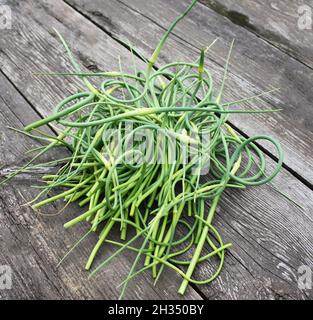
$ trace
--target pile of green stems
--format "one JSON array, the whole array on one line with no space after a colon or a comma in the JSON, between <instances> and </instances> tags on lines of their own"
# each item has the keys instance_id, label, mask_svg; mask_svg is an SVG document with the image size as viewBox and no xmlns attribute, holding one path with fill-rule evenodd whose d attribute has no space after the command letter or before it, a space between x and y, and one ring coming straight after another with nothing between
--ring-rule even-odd
<instances>
[{"instance_id":1,"label":"pile of green stems","mask_svg":"<svg viewBox=\"0 0 313 320\"><path fill-rule=\"evenodd\" d=\"M148 69L130 74L121 71L115 72L83 73L63 38L59 34L76 72L57 74L61 76L79 76L89 89L64 99L55 109L51 116L31 124L25 128L25 133L34 138L47 141L48 144L36 149L37 155L26 165L8 178L36 167L54 164L61 165L57 173L43 177L45 184L37 187L42 189L39 195L30 203L35 210L52 202L65 199L67 205L76 201L83 209L82 213L65 224L66 229L86 220L90 223L90 230L78 241L77 245L91 232L98 232L99 237L86 264L87 271L91 268L99 250L105 250L104 243L111 243L118 247L115 253L96 267L91 274L97 272L125 249L136 251L136 257L128 276L123 283L122 295L130 279L148 269L157 282L165 267L172 268L184 278L178 292L184 294L189 283L204 284L211 282L218 276L224 263L225 251L232 245L224 243L219 233L212 224L218 203L226 188L243 189L249 186L257 186L271 181L281 168L283 156L279 142L266 135L245 138L239 135L226 123L231 113L246 113L273 112L277 110L252 110L230 109L235 103L221 103L227 68L226 66L222 87L219 92L213 92L213 82L210 72L205 67L204 59L206 50L202 50L199 59L194 63L176 62L165 65L156 70L154 66L166 39L175 26L191 9L196 1L192 2L186 11L178 17L165 34L150 60L146 60ZM279 161L271 174L266 175L266 158L257 145L258 140L268 140L276 147ZM52 149L66 146L71 156L44 164L33 164L37 159ZM216 271L204 280L195 280L193 276L197 266L211 259L219 261ZM133 143L131 148L125 148L136 134L146 130L152 133L152 141L148 141L148 150L141 150L142 142ZM58 124L58 136L49 135L37 128L50 124ZM115 226L119 227L121 241L112 240L110 236ZM98 89L88 80L92 77L102 78L103 82ZM153 161L142 161L144 152L150 152ZM138 270L137 265L144 256L143 266ZM53 196L48 196L49 192L63 189ZM208 167L205 178L202 171L204 165ZM113 139L108 139L109 132L114 132ZM128 162L129 157L136 161ZM165 137L161 142L160 136Z\"/></svg>"}]
</instances>

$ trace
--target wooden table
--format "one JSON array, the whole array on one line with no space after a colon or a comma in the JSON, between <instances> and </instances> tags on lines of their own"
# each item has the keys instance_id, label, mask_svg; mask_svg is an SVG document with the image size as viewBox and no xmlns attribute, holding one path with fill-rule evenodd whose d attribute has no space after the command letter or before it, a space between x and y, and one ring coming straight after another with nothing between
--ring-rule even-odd
<instances>
[{"instance_id":1,"label":"wooden table","mask_svg":"<svg viewBox=\"0 0 313 320\"><path fill-rule=\"evenodd\" d=\"M225 93L225 101L232 101L275 88L282 89L244 105L251 108L276 107L283 108L282 112L273 114L233 115L229 121L237 131L246 136L265 133L273 135L281 141L286 155L283 169L272 184L240 191L225 193L214 223L226 241L233 243L233 248L227 253L225 266L219 278L210 285L190 286L184 298L176 293L182 279L173 272L167 270L155 287L149 273L144 274L131 283L126 295L128 299L306 299L313 298L313 289L300 290L298 285L299 267L305 265L313 271L313 128L313 29L300 30L298 23L299 16L296 1L270 0L260 1L202 0L184 21L177 26L163 50L157 65L174 60L194 61L199 55L199 51L218 37L219 40L208 54L207 65L213 74L216 85L220 85L226 56L233 38L235 42ZM148 58L161 36L174 18L185 9L190 0L39 0L14 1L8 0L0 3L8 5L12 12L12 29L0 31L0 167L2 176L31 157L26 151L39 144L5 128L10 126L19 128L50 113L55 104L81 86L80 81L70 78L39 77L32 74L37 71L58 71L71 70L69 60L53 29L59 30L70 44L78 60L86 70L118 70L118 55L125 71L133 69L130 52L122 40L127 40ZM96 240L96 234L86 239L60 267L55 267L62 256L86 230L87 224L65 231L62 225L77 213L79 208L74 205L61 215L52 217L41 215L22 205L37 193L30 187L35 177L23 175L0 190L0 265L9 265L13 271L12 290L0 290L0 298L5 299L113 299L119 296L117 285L126 275L134 258L133 254L127 253L120 255L104 270L94 278L88 280L88 274L83 270L84 262ZM263 144L270 169L277 160L271 147ZM97 259L98 263L115 249L107 246ZM204 265L195 274L199 278L207 276L209 269ZM45 208L46 215L57 211L57 205ZM313 10L313 0L302 1ZM138 67L143 65L141 59L135 58ZM294 202L286 199L281 192L289 196Z\"/></svg>"}]
</instances>

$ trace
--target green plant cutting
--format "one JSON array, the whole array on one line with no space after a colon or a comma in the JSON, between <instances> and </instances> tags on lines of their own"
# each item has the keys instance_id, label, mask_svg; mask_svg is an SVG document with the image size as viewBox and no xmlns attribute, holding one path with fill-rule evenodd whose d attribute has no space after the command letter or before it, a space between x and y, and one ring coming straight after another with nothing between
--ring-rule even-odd
<instances>
[{"instance_id":1,"label":"green plant cutting","mask_svg":"<svg viewBox=\"0 0 313 320\"><path fill-rule=\"evenodd\" d=\"M57 172L43 176L39 195L29 204L36 210L55 201L64 200L66 205L76 202L81 208L81 212L65 224L66 229L88 220L90 228L65 256L61 263L91 232L97 232L98 238L86 263L86 271L92 268L99 252L106 250L106 244L116 245L116 252L92 269L91 277L119 254L126 250L134 251L134 261L125 280L121 284L121 298L130 281L144 271L149 271L157 283L165 268L171 268L183 278L178 293L184 294L189 284L209 284L219 275L224 264L225 254L232 244L224 242L219 232L212 224L217 208L225 190L243 189L268 183L278 174L283 162L283 152L279 143L272 136L262 135L247 138L237 133L227 120L232 113L256 113L277 112L279 109L241 109L237 106L242 102L258 98L260 95L232 102L222 103L231 49L228 57L221 87L215 90L210 70L205 66L205 55L210 48L202 49L196 62L173 62L157 68L156 63L164 44L176 25L189 13L197 1L194 0L182 15L175 20L164 35L149 60L142 57L146 64L146 69L129 74L121 71L91 73L82 71L69 47L61 35L56 31L66 50L74 68L72 72L43 74L47 76L79 77L86 86L86 90L68 97L58 104L50 116L28 125L22 132L28 136L43 141L44 145L32 151L37 152L33 159L3 180L1 185L19 174L41 167L57 165ZM277 165L268 175L266 156L258 145L262 139L272 143L277 151ZM62 147L69 149L69 157L38 164L39 158L53 149ZM213 263L217 270L205 279L196 280L195 271L203 263ZM56 135L44 133L40 128L48 124L58 131ZM148 131L145 149L142 142L133 138ZM99 87L91 83L96 79L103 81ZM120 234L120 240L113 240L117 230ZM150 161L145 161L148 153Z\"/></svg>"}]
</instances>

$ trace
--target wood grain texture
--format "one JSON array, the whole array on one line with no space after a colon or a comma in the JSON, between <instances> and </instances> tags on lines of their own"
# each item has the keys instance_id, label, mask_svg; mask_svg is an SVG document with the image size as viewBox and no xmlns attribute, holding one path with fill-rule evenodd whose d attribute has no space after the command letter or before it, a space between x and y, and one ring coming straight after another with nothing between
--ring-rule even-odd
<instances>
[{"instance_id":1,"label":"wood grain texture","mask_svg":"<svg viewBox=\"0 0 313 320\"><path fill-rule=\"evenodd\" d=\"M225 268L217 281L208 286L197 287L209 299L306 299L312 297L312 292L299 291L297 284L297 268L304 263L312 267L313 243L313 223L311 215L313 211L313 192L284 169L274 182L276 188L285 192L304 206L304 212L282 196L270 185L238 192L229 192L224 195L215 223L225 240L234 243L234 248L227 254ZM102 70L118 69L117 55L120 55L125 63L125 69L132 68L129 52L87 19L63 2L48 0L40 2L27 0L22 2L11 2L16 20L12 30L0 38L2 69L7 76L33 105L40 114L46 115L59 100L70 92L74 92L81 85L78 81L65 78L32 77L31 72L41 69L47 71L63 71L70 67L62 48L51 29L55 26L70 42L78 59L85 67L96 66ZM52 267L47 270L47 279L52 278L59 288L64 280L69 282L74 289L68 295L73 298L93 298L106 296L116 297L115 285L120 276L117 270L126 270L130 265L131 259L120 260L110 269L102 272L92 284L94 289L85 284L86 276L78 262L88 255L91 245L88 243L75 252L73 259L65 262L60 271L53 271ZM48 223L53 229L53 234L47 234L37 247L41 254L51 256L56 248L68 248L79 236L85 230L84 225L66 232L59 226L68 216L62 215L58 224L53 217ZM161 296L151 290L143 280L137 280L135 291L129 290L129 298ZM203 265L196 276L205 277L210 270L209 266ZM162 28L151 23L155 31L150 34L156 37L155 44ZM174 294L177 288L169 285L167 295ZM187 44L189 52L197 53L193 46ZM137 41L144 40L138 28ZM171 39L174 52L180 50ZM142 278L149 282L150 275L146 273ZM274 161L268 159L270 169L275 165ZM13 204L20 201L17 196L11 200ZM164 284L168 284L169 278L163 277ZM188 293L197 298L190 287ZM67 296L63 289L59 296ZM217 64L212 62L212 69L217 68ZM52 249L45 248L51 241ZM139 12L136 17L145 20ZM129 26L133 25L131 19L127 19ZM34 231L41 230L36 224ZM20 240L28 235L22 234ZM54 255L53 266L57 260ZM159 285L153 290L160 290ZM150 39L146 45L151 46ZM137 60L139 67L143 64ZM163 55L164 60L169 58ZM124 14L125 9L119 13ZM65 272L60 274L53 272ZM71 212L65 214L70 216Z\"/></svg>"},{"instance_id":2,"label":"wood grain texture","mask_svg":"<svg viewBox=\"0 0 313 320\"><path fill-rule=\"evenodd\" d=\"M280 91L253 102L243 104L241 108L282 108L283 112L274 114L242 115L232 115L230 119L231 123L250 136L257 134L271 134L280 140L286 153L285 162L291 169L306 179L312 184L313 180L312 146L313 136L312 128L313 124L312 94L313 74L312 70L247 30L234 24L230 21L204 5L199 3L187 17L178 24L161 54L158 65L172 61L181 60L194 61L199 55L200 49L210 44L214 39L220 38L209 54L206 64L212 73L215 85L215 93L219 90L225 62L231 42L235 38L235 45L232 56L229 75L226 83L224 101L235 101L244 97L248 97L273 88L280 88ZM184 10L190 1L186 0L181 1L151 0L144 1L138 0L127 1L121 0L106 1L65 0L115 38L127 39L142 52L145 57L149 58L163 33L171 21ZM272 147L264 143L265 147L273 153Z\"/></svg>"},{"instance_id":3,"label":"wood grain texture","mask_svg":"<svg viewBox=\"0 0 313 320\"><path fill-rule=\"evenodd\" d=\"M24 175L16 178L13 182L1 187L0 200L0 265L9 265L12 269L12 290L0 290L0 299L118 299L120 291L117 286L125 277L136 255L129 253L119 255L101 274L88 280L88 273L84 271L84 264L93 246L97 240L97 234L90 235L65 261L59 268L56 267L58 262L72 246L88 229L88 225L84 224L70 230L65 230L62 225L82 211L76 204L70 207L60 216L42 216L22 204L32 199L39 192L29 187L41 176ZM25 125L38 119L38 116L30 106L19 94L4 76L0 73L0 174L6 169L22 164L31 157L25 155L26 151L39 145L31 140L6 129L6 125L22 129ZM181 281L180 277L168 270L156 287L148 274L138 277L136 281L131 282L125 298L130 299L202 299L192 288L184 298L177 294L177 289ZM95 263L99 263L105 258L113 254L116 248L107 244L98 257ZM44 214L54 214L62 208L62 203L58 203L45 207ZM68 153L64 150L52 152L43 160L52 160Z\"/></svg>"},{"instance_id":4,"label":"wood grain texture","mask_svg":"<svg viewBox=\"0 0 313 320\"><path fill-rule=\"evenodd\" d=\"M225 0L199 0L204 4L210 7L218 13L223 15L229 19L234 23L239 25L249 30L280 49L292 56L296 59L313 68L313 49L312 45L313 35L313 23L312 19L313 11L313 0L303 0L277 0L273 1L271 0L259 1L255 0L251 1L241 0L237 1Z\"/></svg>"}]
</instances>

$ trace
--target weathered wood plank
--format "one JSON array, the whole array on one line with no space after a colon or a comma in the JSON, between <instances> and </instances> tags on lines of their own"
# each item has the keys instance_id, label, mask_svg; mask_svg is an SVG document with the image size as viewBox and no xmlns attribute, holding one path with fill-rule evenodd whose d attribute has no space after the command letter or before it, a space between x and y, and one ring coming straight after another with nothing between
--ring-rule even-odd
<instances>
[{"instance_id":1,"label":"weathered wood plank","mask_svg":"<svg viewBox=\"0 0 313 320\"><path fill-rule=\"evenodd\" d=\"M235 101L243 97L248 97L273 88L280 88L281 90L259 100L245 104L241 107L254 108L278 107L283 109L282 113L251 115L231 115L230 122L249 135L260 134L270 134L276 137L281 141L286 152L285 163L292 169L313 184L312 143L313 139L312 126L312 92L313 74L312 70L261 39L249 31L234 24L230 21L202 4L198 4L189 15L178 25L163 51L160 58L160 63L178 60L194 61L199 55L200 49L206 46L219 36L218 41L208 56L206 63L213 75L216 86L215 92L218 92L225 62L231 41L236 39L230 66L230 71L225 90L225 101ZM127 39L147 57L150 56L164 31L179 13L181 13L190 1L140 0L125 1L121 0L105 1L65 0L116 38ZM264 144L269 150L273 151L268 145Z\"/></svg>"},{"instance_id":2,"label":"weathered wood plank","mask_svg":"<svg viewBox=\"0 0 313 320\"><path fill-rule=\"evenodd\" d=\"M265 186L255 189L248 189L240 192L231 190L224 194L219 213L215 220L215 226L221 231L226 241L232 242L234 246L228 255L223 273L214 286L204 286L200 288L209 298L236 299L304 299L313 297L313 290L301 291L298 287L298 268L302 265L306 265L313 269L312 260L313 251L312 244L312 219L310 215L313 207L311 191L307 189L305 193L299 192L293 188L304 187L299 181L295 181L291 175L284 171L274 182L275 187L282 191L291 192L294 200L304 205L305 211L300 210L285 199L270 186ZM207 274L206 267L198 271L199 277ZM224 288L232 288L231 292L225 292Z\"/></svg>"},{"instance_id":3,"label":"weathered wood plank","mask_svg":"<svg viewBox=\"0 0 313 320\"><path fill-rule=\"evenodd\" d=\"M88 273L84 271L84 263L97 239L96 233L86 239L60 267L56 268L58 262L66 252L87 230L87 225L82 225L67 231L63 229L63 224L82 211L75 205L68 208L62 215L50 217L42 216L22 204L35 197L37 191L29 187L36 180L30 174L28 177L20 178L1 188L0 199L0 265L8 265L13 269L12 290L0 290L0 299L116 299L119 295L118 284L125 278L135 256L129 253L119 256L97 277L88 280ZM27 124L38 119L38 115L19 94L4 76L0 72L0 170L25 163L26 159L26 151L39 145L30 139L7 130L6 126L21 128ZM154 286L148 274L138 277L136 281L132 282L125 298L132 299L202 299L192 288L184 298L176 293L181 279L171 271L165 273L158 286ZM97 262L101 262L107 256L112 255L116 248L107 245L98 257ZM62 208L62 203L48 206L43 210L45 214L54 214ZM50 160L57 157L56 152L50 154ZM58 158L63 153L58 152ZM67 154L64 149L64 157Z\"/></svg>"},{"instance_id":4,"label":"weathered wood plank","mask_svg":"<svg viewBox=\"0 0 313 320\"><path fill-rule=\"evenodd\" d=\"M225 0L199 0L204 4L208 6L220 14L224 15L233 22L257 34L261 37L275 46L309 66L313 69L313 49L312 45L313 35L313 1L309 0L304 1L284 0L279 0L274 2L269 0L263 1L249 1L241 0L237 1Z\"/></svg>"},{"instance_id":5,"label":"weathered wood plank","mask_svg":"<svg viewBox=\"0 0 313 320\"><path fill-rule=\"evenodd\" d=\"M304 212L277 194L273 188L269 186L243 192L230 193L224 197L216 224L226 240L234 243L234 249L228 254L225 269L218 280L211 285L198 287L207 297L228 299L245 298L305 298L312 293L301 292L297 287L297 268L302 264L312 265L312 220L309 214L312 210L312 192L285 170L275 181L275 185L305 206ZM30 71L40 69L61 71L68 67L67 59L63 57L64 51L50 32L53 26L61 31L74 47L75 52L85 67L92 64L104 70L118 69L116 56L120 55L129 63L129 56L127 50L119 45L79 14L61 2L52 0L39 3L32 1L19 2L14 9L16 23L12 31L5 34L1 41L1 56L4 62L2 66L3 70L23 93L36 107L41 114L47 114L53 105L66 94L80 86L77 81L72 82L68 79L54 78L30 78ZM87 256L89 247L76 252L75 257ZM159 27L155 27L155 44L159 36ZM76 265L77 278L84 276ZM199 274L204 275L208 270L204 265ZM53 231L60 232L59 228L58 224ZM57 234L66 240L65 234ZM125 69L132 66L127 62ZM97 279L102 280L102 273ZM125 261L124 267L130 263ZM68 262L63 267L68 268ZM72 283L79 281L75 278ZM70 232L76 233L76 229Z\"/></svg>"}]
</instances>

